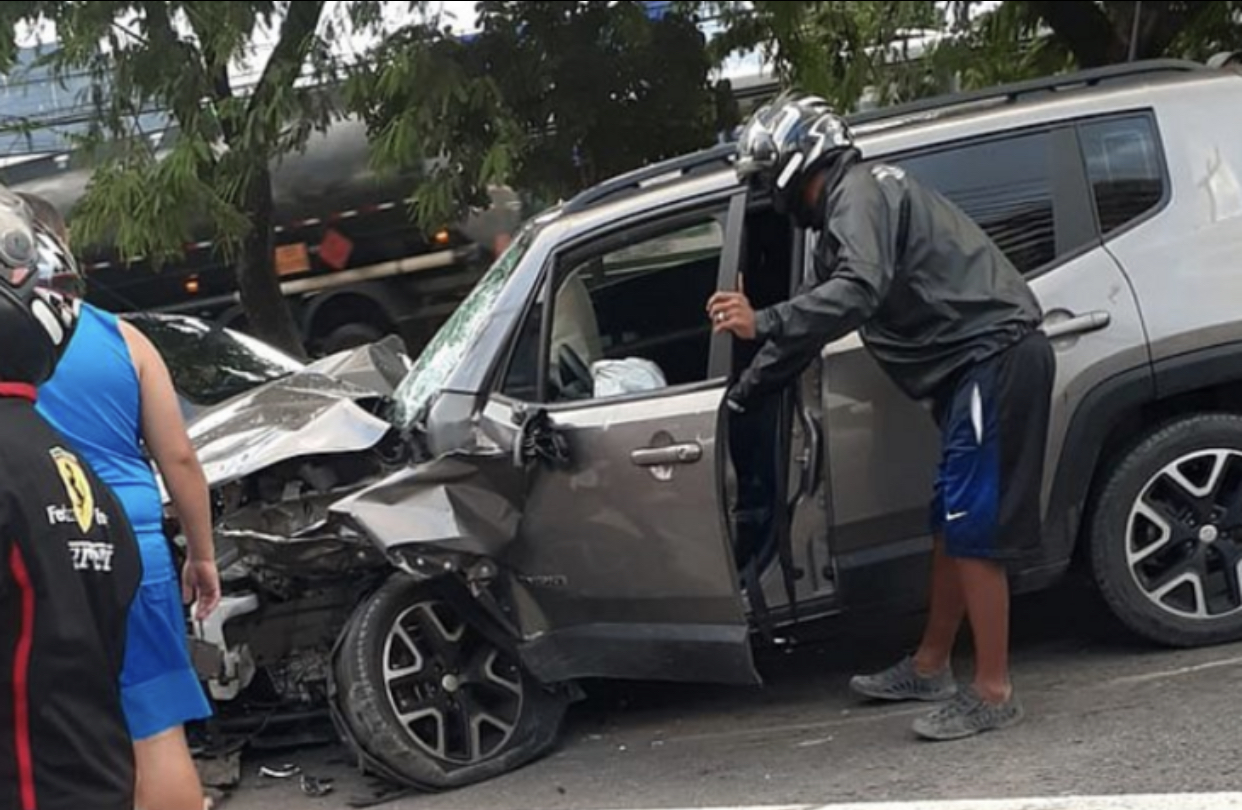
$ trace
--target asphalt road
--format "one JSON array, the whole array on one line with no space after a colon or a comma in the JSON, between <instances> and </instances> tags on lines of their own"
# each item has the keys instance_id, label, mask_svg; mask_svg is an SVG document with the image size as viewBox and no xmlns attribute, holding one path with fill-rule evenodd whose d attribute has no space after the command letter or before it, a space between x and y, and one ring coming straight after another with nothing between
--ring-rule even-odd
<instances>
[{"instance_id":1,"label":"asphalt road","mask_svg":"<svg viewBox=\"0 0 1242 810\"><path fill-rule=\"evenodd\" d=\"M515 774L451 794L399 798L381 806L395 810L627 810L912 801L1229 791L1242 789L1238 730L1242 720L1242 645L1187 651L1152 648L1122 630L1092 596L1068 587L1019 602L1015 609L1014 648L1015 680L1029 717L1021 727L959 743L929 744L914 739L909 724L925 707L859 705L845 690L849 676L858 669L887 664L917 638L918 618L886 625L816 628L817 638L801 639L794 649L761 660L767 686L757 690L658 685L606 685L592 687L589 699L573 708L560 750ZM278 761L295 761L310 775L335 779L333 794L319 799L306 799L296 782L258 778L258 761L245 762L243 786L222 805L222 810L274 810L349 807L351 800L373 795L370 785L351 771L344 751L321 748L281 754ZM969 645L964 643L957 674L969 675Z\"/></svg>"}]
</instances>

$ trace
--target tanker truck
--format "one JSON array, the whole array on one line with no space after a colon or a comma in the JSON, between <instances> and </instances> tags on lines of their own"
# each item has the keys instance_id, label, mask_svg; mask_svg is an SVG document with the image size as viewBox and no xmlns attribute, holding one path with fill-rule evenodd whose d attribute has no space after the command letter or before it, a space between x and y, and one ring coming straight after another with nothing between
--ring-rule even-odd
<instances>
[{"instance_id":1,"label":"tanker truck","mask_svg":"<svg viewBox=\"0 0 1242 810\"><path fill-rule=\"evenodd\" d=\"M366 127L357 119L343 118L312 138L303 151L285 156L272 164L276 233L275 266L309 354L323 356L397 334L414 357L480 277L498 246L519 224L522 214L518 195L505 188L492 189L489 206L429 234L413 224L407 200L415 185L409 177L379 175L370 169ZM204 222L182 256L158 264L141 257L126 260L110 244L74 245L87 276L90 301L113 312L164 312L196 316L242 331L249 331L235 283L234 266ZM86 191L92 168L75 152L56 151L7 162L0 170L0 183L46 197L72 222L73 207ZM155 136L166 140L177 135L171 127Z\"/></svg>"}]
</instances>

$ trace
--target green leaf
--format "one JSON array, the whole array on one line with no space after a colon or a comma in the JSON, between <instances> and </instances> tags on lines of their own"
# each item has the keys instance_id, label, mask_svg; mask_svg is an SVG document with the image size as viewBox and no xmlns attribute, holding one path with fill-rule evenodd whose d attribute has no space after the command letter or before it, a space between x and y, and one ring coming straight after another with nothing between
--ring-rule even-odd
<instances>
[{"instance_id":1,"label":"green leaf","mask_svg":"<svg viewBox=\"0 0 1242 810\"><path fill-rule=\"evenodd\" d=\"M479 35L469 44L453 40L428 21L406 27L375 50L373 66L352 76L348 104L365 116L372 136L373 159L377 167L408 173L413 191L412 213L423 227L438 227L445 219L487 199L487 186L507 182L540 196L563 197L600 178L713 143L718 128L716 90L709 77L713 62L689 12L679 12L659 21L650 20L639 2L575 3L525 1L478 3Z\"/></svg>"}]
</instances>

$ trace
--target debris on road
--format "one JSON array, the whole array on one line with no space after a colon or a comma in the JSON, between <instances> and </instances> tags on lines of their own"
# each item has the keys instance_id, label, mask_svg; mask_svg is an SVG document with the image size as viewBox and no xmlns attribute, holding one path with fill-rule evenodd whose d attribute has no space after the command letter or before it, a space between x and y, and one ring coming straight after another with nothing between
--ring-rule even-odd
<instances>
[{"instance_id":1,"label":"debris on road","mask_svg":"<svg viewBox=\"0 0 1242 810\"><path fill-rule=\"evenodd\" d=\"M262 766L259 770L259 775L264 778L285 780L301 774L301 768L295 764L286 764L279 766Z\"/></svg>"},{"instance_id":2,"label":"debris on road","mask_svg":"<svg viewBox=\"0 0 1242 810\"><path fill-rule=\"evenodd\" d=\"M221 756L208 758L200 758L195 761L200 781L205 788L223 791L229 791L235 789L241 783L242 763L240 751Z\"/></svg>"},{"instance_id":3,"label":"debris on road","mask_svg":"<svg viewBox=\"0 0 1242 810\"><path fill-rule=\"evenodd\" d=\"M330 778L321 779L307 775L303 775L301 782L301 789L304 794L313 798L321 798L330 794L334 791L334 780Z\"/></svg>"}]
</instances>

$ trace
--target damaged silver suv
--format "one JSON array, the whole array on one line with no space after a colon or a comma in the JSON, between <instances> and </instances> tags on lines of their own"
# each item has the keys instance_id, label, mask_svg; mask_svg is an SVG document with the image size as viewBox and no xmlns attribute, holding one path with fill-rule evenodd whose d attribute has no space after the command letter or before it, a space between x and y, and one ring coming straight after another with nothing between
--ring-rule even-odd
<instances>
[{"instance_id":1,"label":"damaged silver suv","mask_svg":"<svg viewBox=\"0 0 1242 810\"><path fill-rule=\"evenodd\" d=\"M410 369L382 345L344 362L355 382L310 370L261 387L203 416L192 428L215 490L218 534L228 597L214 619L195 629L196 651L218 705L327 703L339 729L371 771L428 790L465 786L525 764L551 748L576 682L594 677L758 684L752 651L792 625L843 613L922 606L931 540L925 519L937 455L937 430L924 408L900 395L853 336L828 346L798 385L743 421L721 408L728 381L748 360L745 346L711 333L704 302L746 272L746 290L758 307L786 298L801 282L810 241L737 182L727 145L606 182L529 223ZM1242 638L1242 138L1242 77L1234 71L1178 62L1150 61L859 114L852 120L867 158L901 166L955 201L990 233L1032 283L1043 304L1059 367L1045 485L1046 557L1015 578L1019 591L1047 587L1081 564L1124 624L1156 643L1190 646Z\"/></svg>"}]
</instances>

